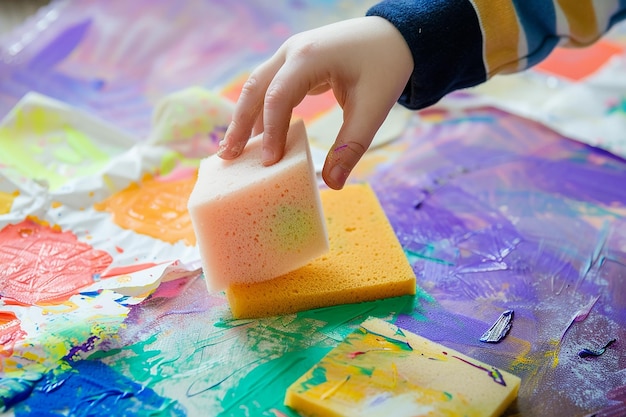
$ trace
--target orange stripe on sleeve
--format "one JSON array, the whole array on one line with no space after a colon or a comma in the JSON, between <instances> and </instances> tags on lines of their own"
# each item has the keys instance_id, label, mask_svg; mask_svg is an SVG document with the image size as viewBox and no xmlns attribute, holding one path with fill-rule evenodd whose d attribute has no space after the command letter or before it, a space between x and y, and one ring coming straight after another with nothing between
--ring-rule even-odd
<instances>
[{"instance_id":1,"label":"orange stripe on sleeve","mask_svg":"<svg viewBox=\"0 0 626 417\"><path fill-rule=\"evenodd\" d=\"M483 52L487 75L492 75L495 73L517 71L520 58L520 26L513 3L509 1L495 2L492 0L472 0L480 21L484 39Z\"/></svg>"},{"instance_id":2,"label":"orange stripe on sleeve","mask_svg":"<svg viewBox=\"0 0 626 417\"><path fill-rule=\"evenodd\" d=\"M592 0L556 0L567 19L570 30L570 44L576 46L586 45L595 41L600 35L597 23L596 15Z\"/></svg>"}]
</instances>

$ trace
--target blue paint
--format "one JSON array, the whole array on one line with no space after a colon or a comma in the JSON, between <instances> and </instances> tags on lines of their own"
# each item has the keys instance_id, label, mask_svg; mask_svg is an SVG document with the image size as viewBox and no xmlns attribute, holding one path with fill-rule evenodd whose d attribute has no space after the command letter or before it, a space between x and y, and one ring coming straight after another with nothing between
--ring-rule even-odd
<instances>
[{"instance_id":1,"label":"blue paint","mask_svg":"<svg viewBox=\"0 0 626 417\"><path fill-rule=\"evenodd\" d=\"M109 415L122 416L185 416L187 412L180 404L173 400L160 396L151 389L141 385L118 373L104 363L97 361L86 360L73 363L70 369L50 371L36 384L29 397L14 406L15 417L33 416L42 417L81 416L105 416Z\"/></svg>"},{"instance_id":2,"label":"blue paint","mask_svg":"<svg viewBox=\"0 0 626 417\"><path fill-rule=\"evenodd\" d=\"M28 377L16 378L0 378L0 413L3 413L22 401L29 397L37 381L41 378L41 374L29 374Z\"/></svg>"},{"instance_id":3,"label":"blue paint","mask_svg":"<svg viewBox=\"0 0 626 417\"><path fill-rule=\"evenodd\" d=\"M590 349L586 348L579 351L578 356L581 358L595 357L600 356L605 353L606 349L614 343L616 342L616 339L613 339L608 342L601 348L596 350L594 349Z\"/></svg>"}]
</instances>

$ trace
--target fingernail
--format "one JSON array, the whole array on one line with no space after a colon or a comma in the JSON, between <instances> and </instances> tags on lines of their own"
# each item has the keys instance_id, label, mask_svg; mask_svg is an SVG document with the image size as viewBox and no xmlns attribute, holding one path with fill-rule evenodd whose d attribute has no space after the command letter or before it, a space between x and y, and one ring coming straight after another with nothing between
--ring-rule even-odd
<instances>
[{"instance_id":1,"label":"fingernail","mask_svg":"<svg viewBox=\"0 0 626 417\"><path fill-rule=\"evenodd\" d=\"M263 147L262 152L262 161L264 165L268 165L273 163L274 161L274 153L271 149L267 147Z\"/></svg>"},{"instance_id":2,"label":"fingernail","mask_svg":"<svg viewBox=\"0 0 626 417\"><path fill-rule=\"evenodd\" d=\"M228 146L228 142L224 139L219 142L218 149L216 153L219 157L226 158L230 159L235 158L241 154L242 148L238 146Z\"/></svg>"},{"instance_id":3,"label":"fingernail","mask_svg":"<svg viewBox=\"0 0 626 417\"><path fill-rule=\"evenodd\" d=\"M223 138L218 144L217 155L221 157L224 156L224 155L227 151L226 141Z\"/></svg>"},{"instance_id":4,"label":"fingernail","mask_svg":"<svg viewBox=\"0 0 626 417\"><path fill-rule=\"evenodd\" d=\"M330 178L333 183L341 188L345 183L348 177L350 172L342 167L341 165L335 165L330 172Z\"/></svg>"}]
</instances>

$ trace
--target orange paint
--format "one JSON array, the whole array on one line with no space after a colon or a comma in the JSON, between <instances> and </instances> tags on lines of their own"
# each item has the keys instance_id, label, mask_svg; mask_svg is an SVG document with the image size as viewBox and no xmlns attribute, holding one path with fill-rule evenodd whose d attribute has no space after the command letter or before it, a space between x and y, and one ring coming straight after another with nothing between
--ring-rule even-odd
<instances>
[{"instance_id":1,"label":"orange paint","mask_svg":"<svg viewBox=\"0 0 626 417\"><path fill-rule=\"evenodd\" d=\"M57 226L52 226L31 216L19 223L7 226L0 231L0 265L0 293L4 298L11 299L24 304L33 305L41 302L64 301L78 292L83 287L93 283L93 275L98 274L105 270L113 260L105 251L96 250L86 243L78 241L77 237L69 231L64 232Z\"/></svg>"},{"instance_id":2,"label":"orange paint","mask_svg":"<svg viewBox=\"0 0 626 417\"><path fill-rule=\"evenodd\" d=\"M573 81L579 81L594 73L598 70L613 56L623 52L624 48L618 44L605 40L601 40L590 46L583 48L556 48L545 60L534 67L536 70L553 75L560 76Z\"/></svg>"},{"instance_id":3,"label":"orange paint","mask_svg":"<svg viewBox=\"0 0 626 417\"><path fill-rule=\"evenodd\" d=\"M133 183L125 189L113 195L101 203L94 205L95 210L110 212L115 223L121 227L171 243L182 241L187 245L193 246L196 242L195 236L187 209L187 202L196 180L195 169L187 177L171 176L153 179L150 175L145 176L140 184Z\"/></svg>"},{"instance_id":4,"label":"orange paint","mask_svg":"<svg viewBox=\"0 0 626 417\"><path fill-rule=\"evenodd\" d=\"M26 334L21 328L19 319L17 317L14 313L6 311L0 311L0 356L10 357L13 353L15 343L22 339ZM2 366L0 366L0 371L2 370Z\"/></svg>"},{"instance_id":5,"label":"orange paint","mask_svg":"<svg viewBox=\"0 0 626 417\"><path fill-rule=\"evenodd\" d=\"M19 190L17 190L11 193L0 191L0 214L6 214L10 212L15 198L20 195Z\"/></svg>"}]
</instances>

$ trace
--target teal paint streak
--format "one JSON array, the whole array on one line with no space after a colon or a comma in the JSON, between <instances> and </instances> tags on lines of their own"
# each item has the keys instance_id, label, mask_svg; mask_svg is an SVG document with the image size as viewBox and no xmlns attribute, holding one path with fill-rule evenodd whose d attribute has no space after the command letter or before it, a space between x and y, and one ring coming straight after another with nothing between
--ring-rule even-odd
<instances>
[{"instance_id":1,"label":"teal paint streak","mask_svg":"<svg viewBox=\"0 0 626 417\"><path fill-rule=\"evenodd\" d=\"M424 260L447 266L454 266L454 263L443 259L437 258L428 254L428 253L433 251L431 246L430 250L425 250L421 252L412 251L407 249L404 250L410 263L412 264L419 260Z\"/></svg>"},{"instance_id":2,"label":"teal paint streak","mask_svg":"<svg viewBox=\"0 0 626 417\"><path fill-rule=\"evenodd\" d=\"M118 369L124 369L126 374L134 380L152 387L167 378L165 375L161 375L157 372L152 372L152 369L160 363L163 359L161 351L156 349L150 349L149 346L155 343L160 336L156 334L153 334L145 340L121 349L117 348L106 351L97 351L88 357L91 360L102 360L103 362L112 364Z\"/></svg>"},{"instance_id":3,"label":"teal paint streak","mask_svg":"<svg viewBox=\"0 0 626 417\"><path fill-rule=\"evenodd\" d=\"M298 388L301 388L301 392L308 390L314 387L322 384L327 382L326 372L325 368L320 366L315 368L311 374L311 378L308 379L302 382L301 386Z\"/></svg>"},{"instance_id":4,"label":"teal paint streak","mask_svg":"<svg viewBox=\"0 0 626 417\"><path fill-rule=\"evenodd\" d=\"M298 414L283 404L285 391L296 379L307 371L318 362L329 352L330 348L313 347L300 351L287 353L280 357L258 366L241 379L237 385L226 393L222 402L223 410L217 417L246 416L268 416L275 417L276 413L272 410L277 410L290 417L298 417Z\"/></svg>"}]
</instances>

